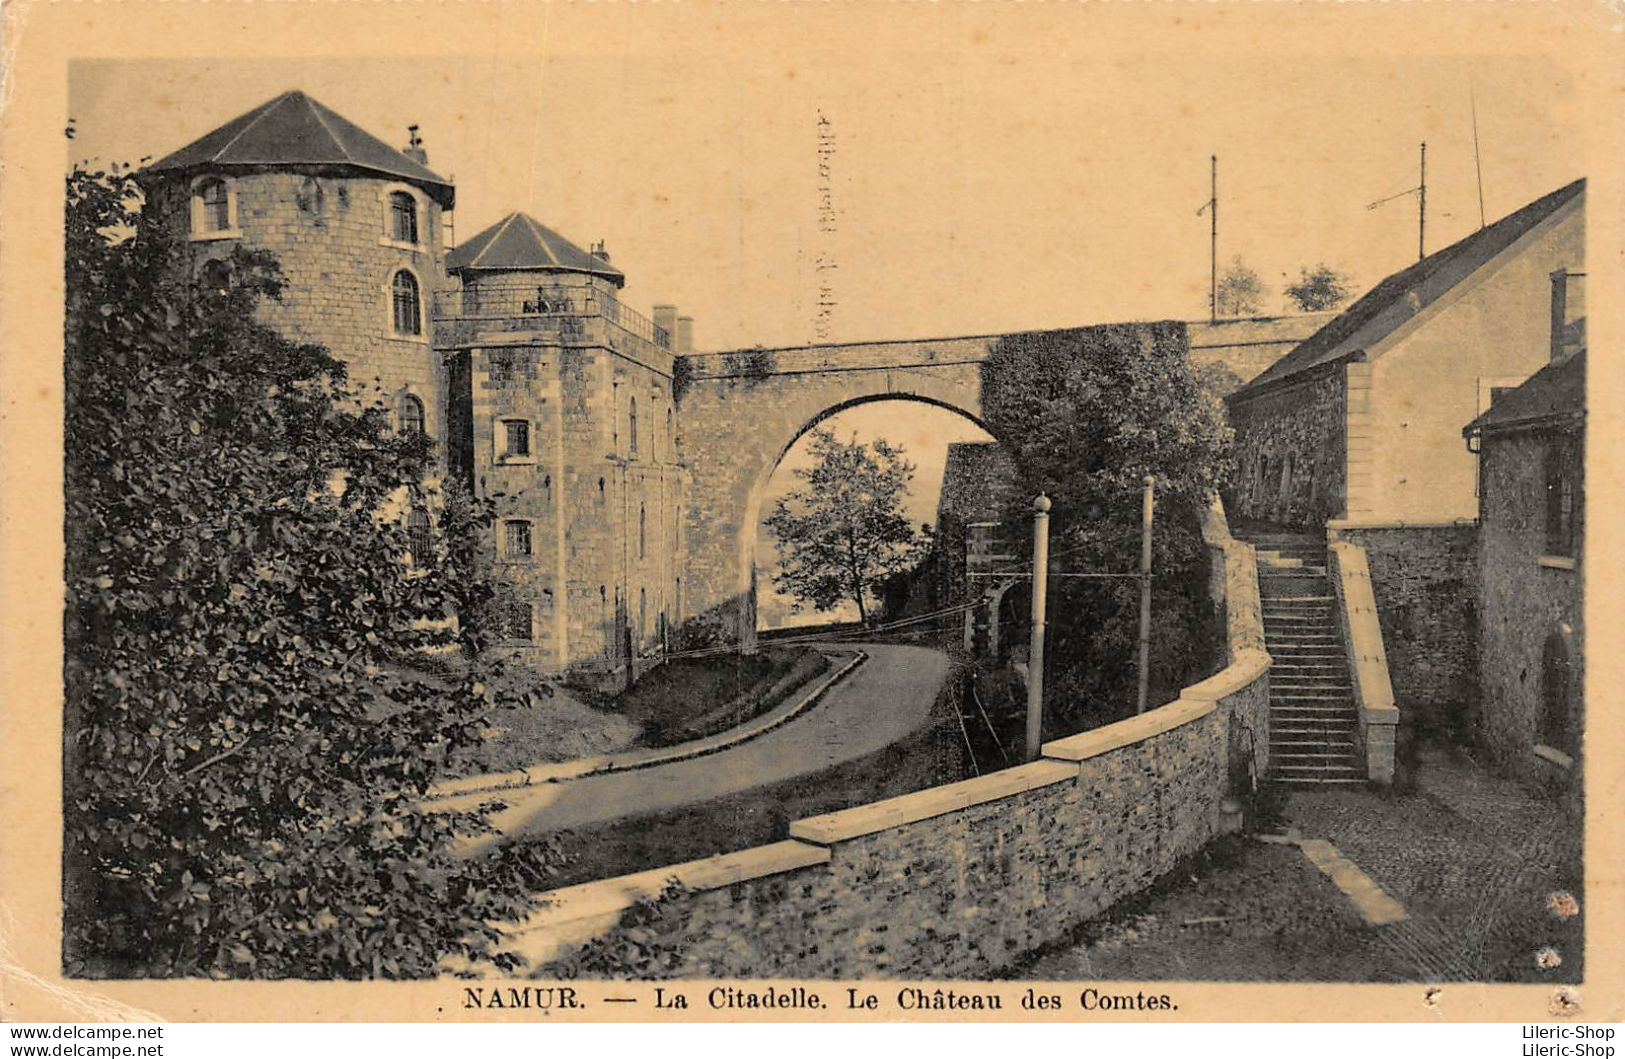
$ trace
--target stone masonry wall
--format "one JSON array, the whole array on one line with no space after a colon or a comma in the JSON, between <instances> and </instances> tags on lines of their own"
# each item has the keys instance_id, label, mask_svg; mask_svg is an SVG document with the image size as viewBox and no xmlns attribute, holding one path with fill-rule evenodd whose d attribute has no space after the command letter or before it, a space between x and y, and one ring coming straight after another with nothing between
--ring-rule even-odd
<instances>
[{"instance_id":1,"label":"stone masonry wall","mask_svg":"<svg viewBox=\"0 0 1625 1059\"><path fill-rule=\"evenodd\" d=\"M1348 540L1365 548L1395 701L1403 724L1436 731L1462 732L1478 699L1476 589L1477 551L1475 529L1471 523L1436 526L1360 526L1331 523L1334 536Z\"/></svg>"},{"instance_id":2,"label":"stone masonry wall","mask_svg":"<svg viewBox=\"0 0 1625 1059\"><path fill-rule=\"evenodd\" d=\"M1478 572L1481 706L1475 715L1476 733L1504 768L1529 780L1567 782L1550 761L1535 756L1543 708L1543 654L1546 640L1553 635L1568 638L1570 648L1571 741L1554 749L1577 759L1583 729L1584 627L1581 562L1583 555L1584 503L1576 503L1576 552L1570 565L1546 555L1544 456L1552 436L1523 432L1516 435L1487 435L1483 442L1484 483L1480 532L1481 561Z\"/></svg>"},{"instance_id":3,"label":"stone masonry wall","mask_svg":"<svg viewBox=\"0 0 1625 1059\"><path fill-rule=\"evenodd\" d=\"M320 343L349 365L351 381L392 407L408 391L424 403L427 431L437 439L445 439L444 379L431 346L431 309L434 291L448 284L442 268L440 207L418 189L379 178L266 172L231 176L240 237L197 241L192 244L200 258L223 257L236 245L275 253L289 282L281 302L262 305L263 319L291 339ZM409 269L419 282L422 334L408 337L393 334L389 285L397 269ZM420 247L410 249L386 240L387 195L396 189L413 194L418 203ZM187 184L168 180L154 201L184 229L189 213Z\"/></svg>"},{"instance_id":4,"label":"stone masonry wall","mask_svg":"<svg viewBox=\"0 0 1625 1059\"><path fill-rule=\"evenodd\" d=\"M1236 431L1237 475L1230 506L1235 515L1315 529L1342 512L1346 502L1345 392L1341 370L1335 368L1283 386L1230 402L1228 411Z\"/></svg>"},{"instance_id":5,"label":"stone masonry wall","mask_svg":"<svg viewBox=\"0 0 1625 1059\"><path fill-rule=\"evenodd\" d=\"M545 976L583 970L580 954L621 952L621 917L639 902L658 898L671 904L655 926L638 926L636 947L664 977L971 977L997 970L1143 888L1240 821L1230 797L1247 798L1264 769L1268 743L1268 656L1263 651L1251 549L1220 532L1210 543L1221 555L1225 589L1251 592L1251 598L1226 602L1232 662L1218 674L1185 690L1178 700L1133 718L1045 745L1040 760L973 779L793 823L789 841L544 894L540 910L510 932L511 948Z\"/></svg>"}]
</instances>

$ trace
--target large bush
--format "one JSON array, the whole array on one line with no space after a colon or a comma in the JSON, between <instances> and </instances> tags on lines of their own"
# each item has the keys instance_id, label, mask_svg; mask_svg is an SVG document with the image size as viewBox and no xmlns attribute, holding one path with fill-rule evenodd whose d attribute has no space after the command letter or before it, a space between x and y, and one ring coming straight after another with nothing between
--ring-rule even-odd
<instances>
[{"instance_id":1,"label":"large bush","mask_svg":"<svg viewBox=\"0 0 1625 1059\"><path fill-rule=\"evenodd\" d=\"M1201 538L1201 512L1230 471L1232 436L1219 401L1190 369L1184 324L1164 323L1116 325L1011 335L997 342L983 368L983 404L990 429L1013 456L1028 496L1005 514L1004 524L1030 532L1032 495L1042 491L1052 498L1051 554L1056 572L1115 575L1138 569L1143 477L1157 477L1153 559L1152 705L1160 703L1213 665L1214 615L1206 597L1207 553ZM1140 584L1129 578L1060 578L1050 581L1046 737L1118 718L1134 709Z\"/></svg>"},{"instance_id":2,"label":"large bush","mask_svg":"<svg viewBox=\"0 0 1625 1059\"><path fill-rule=\"evenodd\" d=\"M445 620L488 599L489 587L471 572L483 513L477 504L447 504L438 521L436 556L408 560L401 504L414 502L431 463L429 442L394 432L383 409L365 406L328 350L291 341L256 321L257 304L283 290L274 259L240 249L194 282L184 246L140 214L141 194L126 173L75 171L67 182L64 963L69 974L348 977L430 975L443 955L482 956L496 938L489 922L516 914L555 856L548 847L473 862L457 858L455 844L483 828L474 814L427 815L415 807L430 783L480 738L496 685L478 661L478 625Z\"/></svg>"}]
</instances>

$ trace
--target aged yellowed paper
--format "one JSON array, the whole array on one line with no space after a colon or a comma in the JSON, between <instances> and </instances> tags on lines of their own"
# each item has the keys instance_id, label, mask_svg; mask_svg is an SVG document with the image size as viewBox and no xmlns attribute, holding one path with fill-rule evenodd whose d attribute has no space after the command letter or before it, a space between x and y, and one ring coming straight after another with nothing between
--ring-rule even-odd
<instances>
[{"instance_id":1,"label":"aged yellowed paper","mask_svg":"<svg viewBox=\"0 0 1625 1059\"><path fill-rule=\"evenodd\" d=\"M1620 1013L1615 548L1625 11L1591 0L1515 4L671 3L189 4L10 3L0 137L0 386L5 394L0 503L0 979L7 1020L997 1021L1618 1020Z\"/></svg>"}]
</instances>

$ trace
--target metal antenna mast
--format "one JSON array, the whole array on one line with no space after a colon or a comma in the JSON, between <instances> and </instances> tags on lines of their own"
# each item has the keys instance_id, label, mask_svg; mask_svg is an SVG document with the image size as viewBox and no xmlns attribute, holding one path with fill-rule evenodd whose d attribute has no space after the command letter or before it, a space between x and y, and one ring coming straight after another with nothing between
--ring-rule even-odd
<instances>
[{"instance_id":1,"label":"metal antenna mast","mask_svg":"<svg viewBox=\"0 0 1625 1059\"><path fill-rule=\"evenodd\" d=\"M1420 162L1420 181L1418 186L1394 194L1367 204L1366 209L1373 210L1391 201L1413 194L1418 194L1418 260L1425 258L1426 191L1426 142L1421 145Z\"/></svg>"},{"instance_id":2,"label":"metal antenna mast","mask_svg":"<svg viewBox=\"0 0 1625 1059\"><path fill-rule=\"evenodd\" d=\"M1470 102L1473 134L1474 152L1481 229L1485 227L1486 223L1483 192L1482 171L1478 126L1476 115L1476 95L1470 88Z\"/></svg>"},{"instance_id":3,"label":"metal antenna mast","mask_svg":"<svg viewBox=\"0 0 1625 1059\"><path fill-rule=\"evenodd\" d=\"M1210 157L1211 171L1211 187L1210 200L1197 212L1198 217L1205 212L1210 213L1210 323L1217 323L1218 318L1217 305L1217 218L1218 210L1217 187L1217 158L1215 154Z\"/></svg>"}]
</instances>

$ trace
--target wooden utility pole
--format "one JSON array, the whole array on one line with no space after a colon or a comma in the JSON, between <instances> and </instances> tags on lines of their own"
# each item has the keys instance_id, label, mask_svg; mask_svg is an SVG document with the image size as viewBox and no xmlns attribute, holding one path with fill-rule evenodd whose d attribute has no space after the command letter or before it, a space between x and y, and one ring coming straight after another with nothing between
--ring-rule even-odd
<instances>
[{"instance_id":1,"label":"wooden utility pole","mask_svg":"<svg viewBox=\"0 0 1625 1059\"><path fill-rule=\"evenodd\" d=\"M1027 681L1027 710L1025 740L1025 760L1032 761L1039 756L1041 743L1044 671L1044 646L1048 568L1048 525L1051 500L1041 493L1034 502L1032 596L1029 663Z\"/></svg>"},{"instance_id":2,"label":"wooden utility pole","mask_svg":"<svg viewBox=\"0 0 1625 1059\"><path fill-rule=\"evenodd\" d=\"M1153 521L1155 476L1148 475L1144 479L1140 568L1139 572L1141 588L1138 657L1138 678L1137 713L1144 713L1148 704L1151 622L1152 528Z\"/></svg>"},{"instance_id":3,"label":"wooden utility pole","mask_svg":"<svg viewBox=\"0 0 1625 1059\"><path fill-rule=\"evenodd\" d=\"M1426 181L1426 143L1422 142L1420 146L1419 216L1419 261L1425 258L1425 227L1427 188Z\"/></svg>"}]
</instances>

